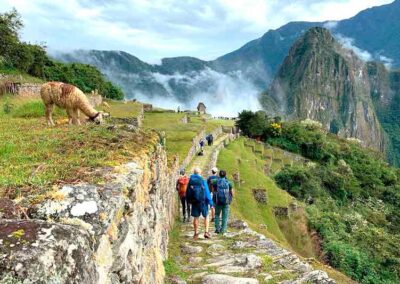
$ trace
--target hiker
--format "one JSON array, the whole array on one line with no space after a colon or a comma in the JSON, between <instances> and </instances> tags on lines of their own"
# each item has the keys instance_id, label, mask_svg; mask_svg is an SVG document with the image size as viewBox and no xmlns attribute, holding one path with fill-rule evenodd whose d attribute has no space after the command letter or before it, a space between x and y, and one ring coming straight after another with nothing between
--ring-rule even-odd
<instances>
[{"instance_id":1,"label":"hiker","mask_svg":"<svg viewBox=\"0 0 400 284\"><path fill-rule=\"evenodd\" d=\"M204 238L210 238L209 229L209 216L208 212L209 210L209 206L214 207L213 202L211 198L209 189L207 183L201 175L201 171L199 168L195 168L192 175L190 177L186 196L192 206L191 209L191 216L194 218L193 223L194 230L194 234L193 238L196 240L199 236L198 228L199 224L199 218L201 214L204 219L204 223L205 229Z\"/></svg>"},{"instance_id":2,"label":"hiker","mask_svg":"<svg viewBox=\"0 0 400 284\"><path fill-rule=\"evenodd\" d=\"M214 190L215 200L215 232L218 234L222 234L226 233L229 215L230 205L232 201L233 197L233 188L232 183L228 181L226 177L226 173L224 170L220 170L219 177L214 183L215 192ZM220 222L221 214L222 212L222 222Z\"/></svg>"},{"instance_id":3,"label":"hiker","mask_svg":"<svg viewBox=\"0 0 400 284\"><path fill-rule=\"evenodd\" d=\"M215 196L216 191L216 187L214 187L214 184L218 178L217 172L218 174L218 169L215 167L214 166L211 170L211 175L208 177L207 182L211 195L214 204L215 204L215 200L216 194ZM211 208L211 222L214 222L215 214L215 208Z\"/></svg>"},{"instance_id":4,"label":"hiker","mask_svg":"<svg viewBox=\"0 0 400 284\"><path fill-rule=\"evenodd\" d=\"M185 174L185 170L183 168L180 172L180 176L177 181L176 185L176 189L178 192L182 207L183 221L184 222L190 222L190 204L187 199L186 196L187 189L189 181L189 177Z\"/></svg>"},{"instance_id":5,"label":"hiker","mask_svg":"<svg viewBox=\"0 0 400 284\"><path fill-rule=\"evenodd\" d=\"M199 142L200 148L200 152L199 150L198 156L203 156L204 154L204 148L205 144L204 139L201 139Z\"/></svg>"},{"instance_id":6,"label":"hiker","mask_svg":"<svg viewBox=\"0 0 400 284\"><path fill-rule=\"evenodd\" d=\"M212 134L209 135L208 146L212 146L213 144L213 142L214 138Z\"/></svg>"}]
</instances>

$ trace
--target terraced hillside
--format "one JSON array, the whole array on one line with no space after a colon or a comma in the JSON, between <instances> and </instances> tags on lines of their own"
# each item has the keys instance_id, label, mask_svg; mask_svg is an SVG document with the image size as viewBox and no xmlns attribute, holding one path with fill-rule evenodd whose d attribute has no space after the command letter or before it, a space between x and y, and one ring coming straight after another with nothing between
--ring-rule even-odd
<instances>
[{"instance_id":1,"label":"terraced hillside","mask_svg":"<svg viewBox=\"0 0 400 284\"><path fill-rule=\"evenodd\" d=\"M272 179L265 174L266 165L272 165L277 171L284 165L283 161L289 164L306 162L305 160L276 148L269 148L252 140L240 138L221 150L218 159L218 167L227 171L230 179L235 180L235 197L231 207L232 219L236 220L229 225L229 233L225 236L213 235L211 241L201 238L197 241L192 240L193 234L191 224L178 222L171 234L171 240L169 248L169 258L165 263L169 283L281 283L298 283L292 281L304 281L299 283L331 283L326 274L313 270L320 269L326 272L339 283L354 283L350 279L317 261L312 240L308 231L302 205L298 203L288 194L276 186ZM214 149L206 147L206 156L199 161L197 157L193 160L193 165L204 165L203 161L208 160ZM293 253L293 251L307 259L307 261ZM265 199L259 199L263 192ZM214 224L209 224L212 232ZM268 156L270 161L265 160Z\"/></svg>"}]
</instances>

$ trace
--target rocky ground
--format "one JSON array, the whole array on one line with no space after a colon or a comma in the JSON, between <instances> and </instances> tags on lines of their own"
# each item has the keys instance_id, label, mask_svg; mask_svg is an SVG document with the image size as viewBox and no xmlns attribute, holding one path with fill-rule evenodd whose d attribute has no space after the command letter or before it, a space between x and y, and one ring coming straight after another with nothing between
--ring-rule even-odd
<instances>
[{"instance_id":1,"label":"rocky ground","mask_svg":"<svg viewBox=\"0 0 400 284\"><path fill-rule=\"evenodd\" d=\"M300 258L295 254L279 246L275 242L256 232L250 229L245 222L238 220L230 221L229 232L223 236L214 234L212 239L205 239L201 234L199 240L193 240L193 230L191 224L185 223L180 225L180 248L181 252L180 256L175 259L183 271L189 276L186 282L178 277L170 276L168 281L171 283L202 283L206 284L233 283L283 283L287 284L308 283L328 284L336 282L329 278L326 272L314 270L310 264Z\"/></svg>"}]
</instances>

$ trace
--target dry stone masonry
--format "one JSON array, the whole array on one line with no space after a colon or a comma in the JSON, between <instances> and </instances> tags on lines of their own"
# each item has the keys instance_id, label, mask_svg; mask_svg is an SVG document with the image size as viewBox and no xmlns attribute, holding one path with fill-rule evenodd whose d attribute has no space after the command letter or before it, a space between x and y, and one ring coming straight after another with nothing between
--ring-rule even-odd
<instances>
[{"instance_id":1,"label":"dry stone masonry","mask_svg":"<svg viewBox=\"0 0 400 284\"><path fill-rule=\"evenodd\" d=\"M176 207L175 185L177 166L172 170L168 169L166 154L163 148L155 145L154 152L135 161L105 172L105 183L100 185L84 184L64 185L56 194L58 198L46 201L36 207L32 214L36 219L30 220L0 219L0 283L88 283L114 284L121 283L164 283L163 261L167 256L168 233L173 223Z\"/></svg>"}]
</instances>

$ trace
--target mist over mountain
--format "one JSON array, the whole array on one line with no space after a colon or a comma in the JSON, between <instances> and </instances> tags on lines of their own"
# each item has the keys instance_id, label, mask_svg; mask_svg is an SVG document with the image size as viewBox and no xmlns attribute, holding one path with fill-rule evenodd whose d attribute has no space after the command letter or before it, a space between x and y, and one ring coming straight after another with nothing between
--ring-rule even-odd
<instances>
[{"instance_id":1,"label":"mist over mountain","mask_svg":"<svg viewBox=\"0 0 400 284\"><path fill-rule=\"evenodd\" d=\"M269 31L260 38L252 41L237 50L222 56L212 61L205 61L191 57L163 58L160 65L154 65L143 62L138 58L125 52L117 51L80 50L69 53L62 53L52 54L56 58L65 62L78 62L91 64L97 67L111 80L122 87L128 99L134 98L153 103L162 102L163 107L174 108L192 108L200 101L204 101L214 115L227 115L234 116L243 109L258 110L260 106L257 99L262 91L268 88L293 44L312 27L326 27L345 47L353 49L361 59L368 61L372 60L381 62L393 68L400 67L400 16L400 0L390 4L365 10L351 19L335 22L292 22L278 29Z\"/></svg>"}]
</instances>

